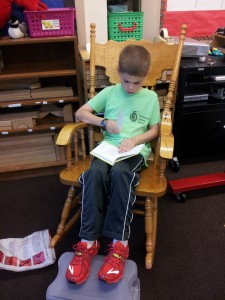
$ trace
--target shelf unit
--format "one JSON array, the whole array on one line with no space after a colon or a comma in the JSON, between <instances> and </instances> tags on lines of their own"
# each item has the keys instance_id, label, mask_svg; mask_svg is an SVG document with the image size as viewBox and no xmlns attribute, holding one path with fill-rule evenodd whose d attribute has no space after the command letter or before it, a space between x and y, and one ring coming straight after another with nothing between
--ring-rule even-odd
<instances>
[{"instance_id":1,"label":"shelf unit","mask_svg":"<svg viewBox=\"0 0 225 300\"><path fill-rule=\"evenodd\" d=\"M0 99L0 107L1 111L0 120L3 119L4 113L22 113L31 110L38 110L43 106L55 105L61 109L67 104L70 104L72 109L70 118L73 118L75 110L82 104L80 70L79 66L78 43L76 36L65 36L63 37L35 38L26 37L19 39L12 39L5 37L0 37L1 65L3 65L0 71L0 82L4 87L4 82L27 79L37 79L41 82L41 87L52 87L63 86L72 88L72 96L67 96L59 95L52 97L46 97L15 100ZM30 128L23 126L20 128L6 130L0 126L0 142L1 146L0 157L0 172L4 173L10 171L61 165L65 163L65 157L55 144L56 137L59 131L66 123L62 117L53 116L51 114L41 119L37 119L36 124ZM50 136L49 143L55 153L51 158L45 158L44 154L37 157L34 153L41 153L41 142L40 145L40 150L37 145L38 136L43 137L43 135ZM15 165L10 160L10 153L8 144L18 152L18 161L15 160ZM32 155L30 156L29 143L26 148L26 141L28 137L36 145L33 149ZM30 159L19 161L19 149L23 156L26 152ZM9 154L5 160L8 150ZM12 158L17 155L13 153ZM17 140L21 138L21 143ZM14 145L13 140L17 141ZM23 151L21 150L24 144Z\"/></svg>"},{"instance_id":2,"label":"shelf unit","mask_svg":"<svg viewBox=\"0 0 225 300\"><path fill-rule=\"evenodd\" d=\"M80 50L80 58L81 70L82 86L84 97L85 102L87 102L89 98L88 96L89 92L90 84L89 85L90 77L90 53L86 50ZM107 86L111 85L108 78L105 74L105 69L101 67L97 67L96 70L96 90L100 90Z\"/></svg>"}]
</instances>

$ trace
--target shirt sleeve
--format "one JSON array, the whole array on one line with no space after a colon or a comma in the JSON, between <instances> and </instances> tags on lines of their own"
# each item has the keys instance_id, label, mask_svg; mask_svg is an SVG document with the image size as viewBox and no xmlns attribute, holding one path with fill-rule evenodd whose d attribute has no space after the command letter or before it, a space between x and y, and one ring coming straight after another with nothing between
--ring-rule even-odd
<instances>
[{"instance_id":1,"label":"shirt sleeve","mask_svg":"<svg viewBox=\"0 0 225 300\"><path fill-rule=\"evenodd\" d=\"M96 95L91 99L88 102L88 103L90 106L96 113L103 112L105 111L106 104L111 86L109 87L107 87L102 90Z\"/></svg>"}]
</instances>

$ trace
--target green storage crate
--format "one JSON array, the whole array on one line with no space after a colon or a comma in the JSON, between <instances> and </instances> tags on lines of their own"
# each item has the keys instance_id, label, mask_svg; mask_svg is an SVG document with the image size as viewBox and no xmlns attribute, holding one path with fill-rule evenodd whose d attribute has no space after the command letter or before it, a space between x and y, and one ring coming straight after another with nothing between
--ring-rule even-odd
<instances>
[{"instance_id":1,"label":"green storage crate","mask_svg":"<svg viewBox=\"0 0 225 300\"><path fill-rule=\"evenodd\" d=\"M122 41L133 38L137 40L138 40L142 39L143 29L143 17L144 13L142 12L121 12L119 13L108 13L108 36L109 40L113 40L121 42Z\"/></svg>"}]
</instances>

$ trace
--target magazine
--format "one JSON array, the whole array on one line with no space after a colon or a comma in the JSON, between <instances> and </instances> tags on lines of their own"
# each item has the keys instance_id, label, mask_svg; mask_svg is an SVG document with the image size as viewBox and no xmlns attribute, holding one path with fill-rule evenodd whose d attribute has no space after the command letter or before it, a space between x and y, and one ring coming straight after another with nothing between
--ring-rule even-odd
<instances>
[{"instance_id":1,"label":"magazine","mask_svg":"<svg viewBox=\"0 0 225 300\"><path fill-rule=\"evenodd\" d=\"M4 239L0 240L0 269L15 271L23 271L35 269L44 267L54 263L56 259L54 249L49 248L50 237L48 229L35 232L27 237L21 238L12 238Z\"/></svg>"}]
</instances>

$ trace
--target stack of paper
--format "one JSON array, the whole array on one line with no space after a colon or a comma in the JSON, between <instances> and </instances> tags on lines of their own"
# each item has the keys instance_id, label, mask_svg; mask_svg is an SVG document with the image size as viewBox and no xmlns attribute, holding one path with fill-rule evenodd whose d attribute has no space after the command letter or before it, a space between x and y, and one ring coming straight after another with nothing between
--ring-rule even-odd
<instances>
[{"instance_id":1,"label":"stack of paper","mask_svg":"<svg viewBox=\"0 0 225 300\"><path fill-rule=\"evenodd\" d=\"M29 99L31 98L30 89L20 89L18 90L6 90L0 91L0 101L9 101L22 100Z\"/></svg>"},{"instance_id":2,"label":"stack of paper","mask_svg":"<svg viewBox=\"0 0 225 300\"><path fill-rule=\"evenodd\" d=\"M13 136L6 136L1 138L0 161L0 170L9 167L17 168L21 166L40 163L44 163L52 161L56 161L55 147L52 133L39 133L37 134Z\"/></svg>"},{"instance_id":3,"label":"stack of paper","mask_svg":"<svg viewBox=\"0 0 225 300\"><path fill-rule=\"evenodd\" d=\"M73 96L73 91L72 87L58 86L56 87L47 87L43 88L35 89L31 91L31 97L34 98L43 98L60 97L66 97Z\"/></svg>"},{"instance_id":4,"label":"stack of paper","mask_svg":"<svg viewBox=\"0 0 225 300\"><path fill-rule=\"evenodd\" d=\"M25 79L21 79L5 80L0 82L0 90L14 90L25 89L29 89L40 88L41 86L41 84L38 78L29 78Z\"/></svg>"}]
</instances>

